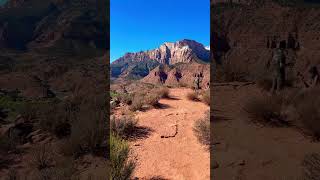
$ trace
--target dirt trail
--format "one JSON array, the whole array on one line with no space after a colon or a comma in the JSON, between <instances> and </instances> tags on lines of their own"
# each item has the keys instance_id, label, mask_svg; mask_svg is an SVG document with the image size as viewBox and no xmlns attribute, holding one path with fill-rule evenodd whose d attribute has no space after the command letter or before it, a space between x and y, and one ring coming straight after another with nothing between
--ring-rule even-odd
<instances>
[{"instance_id":1,"label":"dirt trail","mask_svg":"<svg viewBox=\"0 0 320 180\"><path fill-rule=\"evenodd\" d=\"M137 157L137 166L134 175L140 179L153 179L192 180L203 180L210 179L210 161L209 163L210 154L206 147L199 143L192 129L195 121L200 118L204 117L205 113L210 107L201 102L195 102L191 101L186 98L187 93L193 90L180 88L178 89L170 89L170 99L162 99L158 102L162 104L161 108L147 110L146 112L139 112L137 115L141 128L149 131L149 134L145 137L130 143L133 151Z\"/></svg>"},{"instance_id":2,"label":"dirt trail","mask_svg":"<svg viewBox=\"0 0 320 180\"><path fill-rule=\"evenodd\" d=\"M213 148L213 158L220 166L213 170L213 178L218 180L222 179L231 180L265 180L296 179L301 176L302 168L301 163L304 157L307 153L320 152L320 142L311 142L310 138L303 135L297 130L292 128L274 128L252 124L246 113L243 109L244 104L250 96L266 96L255 85L237 86L218 86L213 88L213 99L214 105L213 114L213 140L216 144Z\"/></svg>"}]
</instances>

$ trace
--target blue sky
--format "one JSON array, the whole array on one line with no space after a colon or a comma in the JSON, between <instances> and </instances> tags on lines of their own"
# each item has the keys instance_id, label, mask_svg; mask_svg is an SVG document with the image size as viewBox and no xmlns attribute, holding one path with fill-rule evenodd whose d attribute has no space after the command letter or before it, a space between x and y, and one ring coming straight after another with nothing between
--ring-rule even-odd
<instances>
[{"instance_id":1,"label":"blue sky","mask_svg":"<svg viewBox=\"0 0 320 180\"><path fill-rule=\"evenodd\" d=\"M173 42L184 39L190 39L195 40L207 46L209 45L210 37L210 0L111 0L110 5L111 10L110 19L111 52L110 54L111 62L122 56L127 52L135 52L143 50L147 50L156 48L165 42Z\"/></svg>"}]
</instances>

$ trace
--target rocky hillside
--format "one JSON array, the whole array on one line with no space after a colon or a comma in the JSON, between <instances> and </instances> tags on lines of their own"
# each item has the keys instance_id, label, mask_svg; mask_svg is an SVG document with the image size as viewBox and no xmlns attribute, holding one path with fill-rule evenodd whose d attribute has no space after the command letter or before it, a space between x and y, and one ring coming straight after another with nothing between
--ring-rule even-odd
<instances>
[{"instance_id":1,"label":"rocky hillside","mask_svg":"<svg viewBox=\"0 0 320 180\"><path fill-rule=\"evenodd\" d=\"M195 62L204 63L209 61L209 51L201 44L195 41L191 40L183 39L185 40L178 41L174 43L165 43L158 48L153 50L143 51L135 53L128 53L123 56L115 61L111 65L111 76L116 77L132 74L143 77L147 75L154 68L160 64L173 65L179 63L186 63ZM141 68L136 68L138 64Z\"/></svg>"},{"instance_id":2,"label":"rocky hillside","mask_svg":"<svg viewBox=\"0 0 320 180\"><path fill-rule=\"evenodd\" d=\"M210 64L201 64L196 62L192 62L187 64L186 63L182 63L176 64L172 66L167 65L163 65L159 66L151 71L148 75L141 80L142 82L154 84L162 84L172 86L184 86L193 87L194 85L193 83L195 74L196 75L201 75L202 77L201 88L207 88L209 87L210 77Z\"/></svg>"},{"instance_id":3,"label":"rocky hillside","mask_svg":"<svg viewBox=\"0 0 320 180\"><path fill-rule=\"evenodd\" d=\"M211 27L218 27L211 30L211 47L213 55L214 67L213 79L217 81L249 81L267 77L268 73L266 65L272 54L273 41L278 44L282 42L286 45L287 57L287 62L292 64L287 70L288 78L294 81L298 72L305 73L310 67L319 65L320 61L320 41L319 37L320 33L320 9L318 5L313 3L301 3L296 4L292 1L270 1L256 0L254 5L243 5L231 6L227 4L211 4L211 10L216 12L211 14Z\"/></svg>"},{"instance_id":4,"label":"rocky hillside","mask_svg":"<svg viewBox=\"0 0 320 180\"><path fill-rule=\"evenodd\" d=\"M106 18L105 2L100 0L96 1L90 0L32 0L9 0L0 10L0 48L23 50L35 50L43 52L49 52L52 54L59 54L70 55L88 53L86 54L91 54L97 50L105 50L109 45L105 32L108 24Z\"/></svg>"}]
</instances>

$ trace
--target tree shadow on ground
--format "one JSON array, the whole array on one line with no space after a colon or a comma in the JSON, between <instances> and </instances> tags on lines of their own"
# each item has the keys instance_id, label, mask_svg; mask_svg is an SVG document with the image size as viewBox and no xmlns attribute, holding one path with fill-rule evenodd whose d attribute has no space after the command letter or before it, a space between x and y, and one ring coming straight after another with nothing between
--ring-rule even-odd
<instances>
[{"instance_id":1,"label":"tree shadow on ground","mask_svg":"<svg viewBox=\"0 0 320 180\"><path fill-rule=\"evenodd\" d=\"M157 109L167 109L171 107L170 105L162 103L157 103L154 107Z\"/></svg>"},{"instance_id":2,"label":"tree shadow on ground","mask_svg":"<svg viewBox=\"0 0 320 180\"><path fill-rule=\"evenodd\" d=\"M172 100L180 100L182 99L172 96L168 96L170 97L166 97L163 99Z\"/></svg>"},{"instance_id":3,"label":"tree shadow on ground","mask_svg":"<svg viewBox=\"0 0 320 180\"><path fill-rule=\"evenodd\" d=\"M129 134L131 135L126 138L131 141L142 139L148 138L154 130L148 127L144 126L136 126L132 132Z\"/></svg>"}]
</instances>

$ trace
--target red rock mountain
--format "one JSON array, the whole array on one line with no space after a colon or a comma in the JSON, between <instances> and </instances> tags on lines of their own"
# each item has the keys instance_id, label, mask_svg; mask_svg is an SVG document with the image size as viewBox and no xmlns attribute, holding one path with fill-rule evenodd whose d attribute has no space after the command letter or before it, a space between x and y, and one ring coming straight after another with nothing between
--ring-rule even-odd
<instances>
[{"instance_id":1,"label":"red rock mountain","mask_svg":"<svg viewBox=\"0 0 320 180\"><path fill-rule=\"evenodd\" d=\"M160 64L173 65L179 63L202 62L209 62L209 50L207 49L201 44L193 40L183 40L172 43L167 42L162 45L158 48L153 50L143 51L135 53L128 53L123 56L115 61L111 65L111 75L114 77L118 77L124 74L134 74L136 78L137 76L143 77L149 74L149 72Z\"/></svg>"}]
</instances>

